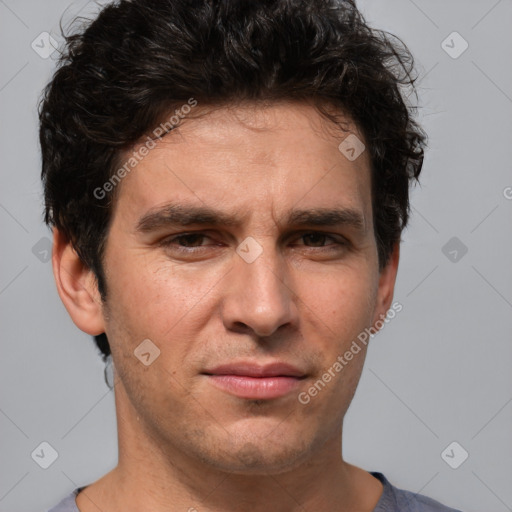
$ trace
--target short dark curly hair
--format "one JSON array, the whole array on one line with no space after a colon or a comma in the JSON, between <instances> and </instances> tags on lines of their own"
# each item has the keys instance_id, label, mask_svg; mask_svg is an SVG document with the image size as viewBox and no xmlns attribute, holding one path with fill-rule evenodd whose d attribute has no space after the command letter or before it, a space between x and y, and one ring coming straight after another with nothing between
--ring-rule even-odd
<instances>
[{"instance_id":1,"label":"short dark curly hair","mask_svg":"<svg viewBox=\"0 0 512 512\"><path fill-rule=\"evenodd\" d=\"M404 88L416 93L413 56L401 39L386 32L370 28L353 0L121 0L105 6L94 20L70 35L63 34L66 44L53 77L45 89L39 106L40 136L45 203L44 221L65 233L81 259L95 274L102 299L106 301L107 289L101 262L112 212L113 192L100 200L93 192L111 179L121 160L121 155L155 127L164 115L193 98L202 105L288 100L313 102L320 113L336 123L336 117L325 105L350 116L364 136L371 161L373 217L380 269L384 268L407 223L410 210L408 185L420 175L427 135L414 119L414 110L405 97ZM104 358L110 353L107 337L103 334L94 338Z\"/></svg>"}]
</instances>

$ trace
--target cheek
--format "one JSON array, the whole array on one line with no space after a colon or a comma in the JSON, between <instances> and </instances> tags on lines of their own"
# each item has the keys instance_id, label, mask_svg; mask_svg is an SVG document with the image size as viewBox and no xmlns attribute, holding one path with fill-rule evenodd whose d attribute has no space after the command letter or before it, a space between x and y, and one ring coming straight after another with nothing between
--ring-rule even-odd
<instances>
[{"instance_id":1,"label":"cheek","mask_svg":"<svg viewBox=\"0 0 512 512\"><path fill-rule=\"evenodd\" d=\"M337 340L336 346L351 342L365 327L370 326L376 301L376 287L368 272L361 269L359 271L341 272L334 272L324 276L309 275L302 285L303 292L299 294L302 300L304 310L304 314L311 317L310 325L315 325L318 330L325 334L324 338L331 346L333 338Z\"/></svg>"},{"instance_id":2,"label":"cheek","mask_svg":"<svg viewBox=\"0 0 512 512\"><path fill-rule=\"evenodd\" d=\"M150 338L162 346L178 332L180 338L186 337L185 328L192 325L196 330L201 327L202 318L208 318L204 310L209 307L208 299L216 285L221 282L226 271L218 268L201 269L172 264L164 259L148 261L142 256L131 261L119 261L115 268L110 272L108 301L111 313L109 320L112 323L122 324L125 332L129 331L129 336L135 342L134 338L141 339Z\"/></svg>"},{"instance_id":3,"label":"cheek","mask_svg":"<svg viewBox=\"0 0 512 512\"><path fill-rule=\"evenodd\" d=\"M141 260L134 266L119 262L109 276L107 333L118 372L133 404L150 404L154 411L165 410L175 410L189 392L184 384L183 363L196 338L195 333L203 327L199 324L207 304L205 294L212 285L210 281L216 281L214 276L209 279L205 276L200 279L191 272L178 272L168 263L150 265ZM136 350L148 338L159 350L157 358L153 346L149 344L150 358L156 357L147 367L136 356ZM144 409L137 406L138 414L145 415ZM167 391L154 393L154 390Z\"/></svg>"}]
</instances>

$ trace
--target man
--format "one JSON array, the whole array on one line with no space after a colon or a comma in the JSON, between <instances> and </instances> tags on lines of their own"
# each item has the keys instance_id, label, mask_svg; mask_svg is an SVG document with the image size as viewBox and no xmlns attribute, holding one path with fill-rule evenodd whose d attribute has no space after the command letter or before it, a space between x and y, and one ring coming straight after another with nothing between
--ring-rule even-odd
<instances>
[{"instance_id":1,"label":"man","mask_svg":"<svg viewBox=\"0 0 512 512\"><path fill-rule=\"evenodd\" d=\"M453 511L428 498L397 489L380 472L369 473L342 460L342 424L361 374L368 341L361 333L376 332L398 304L391 305L399 258L400 233L407 223L409 184L420 175L426 138L401 96L401 86L413 86L412 57L404 45L368 27L352 1L292 1L134 0L109 4L85 30L68 38L60 66L45 92L40 111L46 217L54 232L53 266L59 295L77 327L94 337L103 355L113 358L120 463L109 474L67 496L53 511L299 511Z\"/></svg>"}]
</instances>

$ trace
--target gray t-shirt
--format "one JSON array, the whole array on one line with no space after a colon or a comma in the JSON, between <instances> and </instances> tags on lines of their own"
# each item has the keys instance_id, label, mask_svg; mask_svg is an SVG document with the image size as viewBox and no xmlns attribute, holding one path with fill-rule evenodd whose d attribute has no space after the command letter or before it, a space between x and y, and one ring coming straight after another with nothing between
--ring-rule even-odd
<instances>
[{"instance_id":1,"label":"gray t-shirt","mask_svg":"<svg viewBox=\"0 0 512 512\"><path fill-rule=\"evenodd\" d=\"M380 480L383 485L383 492L373 512L461 512L461 511L447 507L436 501L423 495L400 489L392 485L381 472L370 472L373 476ZM46 512L80 512L75 501L76 496L84 487L76 489L58 504Z\"/></svg>"}]
</instances>

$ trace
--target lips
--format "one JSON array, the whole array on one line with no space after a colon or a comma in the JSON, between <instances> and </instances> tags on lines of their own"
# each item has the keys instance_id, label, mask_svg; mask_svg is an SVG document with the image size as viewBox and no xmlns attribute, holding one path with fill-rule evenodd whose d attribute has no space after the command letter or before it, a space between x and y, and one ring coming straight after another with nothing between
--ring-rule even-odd
<instances>
[{"instance_id":1,"label":"lips","mask_svg":"<svg viewBox=\"0 0 512 512\"><path fill-rule=\"evenodd\" d=\"M248 362L241 362L239 363L232 363L218 366L210 370L207 370L203 373L215 375L235 375L259 378L283 376L286 377L304 377L305 373L293 366L286 363L276 362L265 365L259 365Z\"/></svg>"},{"instance_id":2,"label":"lips","mask_svg":"<svg viewBox=\"0 0 512 512\"><path fill-rule=\"evenodd\" d=\"M277 362L265 365L260 365L249 362L241 362L223 365L207 370L202 373L207 376L211 384L223 391L241 398L250 399L269 399L278 398L288 394L300 387L302 381L306 376L305 372L287 363Z\"/></svg>"}]
</instances>

